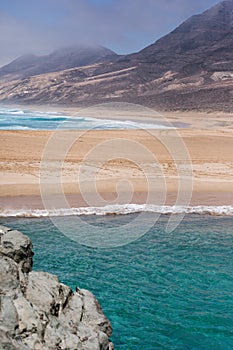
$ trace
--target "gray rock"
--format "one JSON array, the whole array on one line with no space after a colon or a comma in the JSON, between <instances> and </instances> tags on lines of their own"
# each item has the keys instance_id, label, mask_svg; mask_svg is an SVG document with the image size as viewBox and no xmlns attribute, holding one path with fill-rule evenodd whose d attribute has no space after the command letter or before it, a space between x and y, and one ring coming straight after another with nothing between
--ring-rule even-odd
<instances>
[{"instance_id":1,"label":"gray rock","mask_svg":"<svg viewBox=\"0 0 233 350\"><path fill-rule=\"evenodd\" d=\"M10 336L15 336L17 335L18 325L18 315L12 299L10 296L0 296L0 325L4 325L4 327L7 331Z\"/></svg>"},{"instance_id":2,"label":"gray rock","mask_svg":"<svg viewBox=\"0 0 233 350\"><path fill-rule=\"evenodd\" d=\"M1 252L0 254L0 295L14 295L20 287L19 273L17 264L11 259L7 257L1 255Z\"/></svg>"},{"instance_id":3,"label":"gray rock","mask_svg":"<svg viewBox=\"0 0 233 350\"><path fill-rule=\"evenodd\" d=\"M59 316L59 319L61 323L63 323L65 319L66 321L67 325L70 329L72 333L72 329L76 329L80 323L82 319L83 313L83 299L78 293L74 293L70 298L68 303L67 304L62 310Z\"/></svg>"},{"instance_id":4,"label":"gray rock","mask_svg":"<svg viewBox=\"0 0 233 350\"><path fill-rule=\"evenodd\" d=\"M24 332L24 336L37 332L42 329L42 324L40 319L40 315L36 307L31 304L31 303L27 301L23 295L22 295L13 301L13 302L18 314L18 323L19 331L22 335Z\"/></svg>"},{"instance_id":5,"label":"gray rock","mask_svg":"<svg viewBox=\"0 0 233 350\"><path fill-rule=\"evenodd\" d=\"M9 229L6 233L1 236L1 238L0 253L12 259L17 263L19 264L22 272L24 273L28 273L32 268L32 259L33 255L32 248L32 244L29 238L18 231L9 231Z\"/></svg>"},{"instance_id":6,"label":"gray rock","mask_svg":"<svg viewBox=\"0 0 233 350\"><path fill-rule=\"evenodd\" d=\"M17 340L11 338L11 337L7 332L6 330L0 328L0 349L3 350L30 350L30 348L24 345L19 339L19 341L15 341Z\"/></svg>"},{"instance_id":7,"label":"gray rock","mask_svg":"<svg viewBox=\"0 0 233 350\"><path fill-rule=\"evenodd\" d=\"M28 284L26 292L26 297L28 301L35 305L41 310L54 316L58 316L66 303L68 302L68 298L73 294L72 290L67 286L58 282L58 278L51 274L44 272L37 272L33 271L29 273L28 280Z\"/></svg>"},{"instance_id":8,"label":"gray rock","mask_svg":"<svg viewBox=\"0 0 233 350\"><path fill-rule=\"evenodd\" d=\"M0 225L0 236L3 235L9 231L11 231L11 229L5 226Z\"/></svg>"},{"instance_id":9,"label":"gray rock","mask_svg":"<svg viewBox=\"0 0 233 350\"><path fill-rule=\"evenodd\" d=\"M111 323L106 319L100 306L93 294L88 291L77 289L75 293L67 286L59 282L57 277L48 273L31 271L32 267L32 244L28 237L17 231L13 231L0 225L0 347L1 350L78 350L113 350L113 344L109 341L112 331Z\"/></svg>"},{"instance_id":10,"label":"gray rock","mask_svg":"<svg viewBox=\"0 0 233 350\"><path fill-rule=\"evenodd\" d=\"M112 328L110 323L106 317L104 315L101 307L97 300L91 292L87 290L80 290L81 295L83 295L83 306L84 310L83 315L83 320L82 318L83 323L90 325L95 329L102 332L108 334L106 335L111 336L112 332Z\"/></svg>"}]
</instances>

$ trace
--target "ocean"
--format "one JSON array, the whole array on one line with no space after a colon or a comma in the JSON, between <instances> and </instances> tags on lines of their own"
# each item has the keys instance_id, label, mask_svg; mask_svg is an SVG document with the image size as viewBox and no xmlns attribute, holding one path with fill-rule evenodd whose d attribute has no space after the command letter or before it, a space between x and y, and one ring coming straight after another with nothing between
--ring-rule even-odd
<instances>
[{"instance_id":1,"label":"ocean","mask_svg":"<svg viewBox=\"0 0 233 350\"><path fill-rule=\"evenodd\" d=\"M1 218L0 223L20 230L31 238L34 246L34 269L47 271L58 275L60 280L73 288L77 286L91 290L97 297L113 327L112 340L117 350L176 350L200 349L207 350L233 350L233 216L219 216L187 214L179 226L172 233L165 229L170 215L164 215L154 224L154 213L146 213L133 229L136 231L152 222L150 230L139 238L132 241L131 243L105 249L93 248L81 244L76 240L72 240L57 229L49 218ZM91 227L94 234L100 227L103 233L110 227L117 227L119 232L130 222L134 222L138 213L124 215L90 215L81 217L85 224L82 228L84 236ZM67 225L77 218L73 216L60 218ZM77 225L74 234L80 230Z\"/></svg>"},{"instance_id":2,"label":"ocean","mask_svg":"<svg viewBox=\"0 0 233 350\"><path fill-rule=\"evenodd\" d=\"M55 129L63 130L87 130L91 129L98 130L106 130L129 129L149 128L150 129L168 129L172 127L161 123L144 123L127 120L126 121L106 119L100 119L89 117L70 116L55 112L46 112L26 110L0 107L0 130L57 130Z\"/></svg>"}]
</instances>

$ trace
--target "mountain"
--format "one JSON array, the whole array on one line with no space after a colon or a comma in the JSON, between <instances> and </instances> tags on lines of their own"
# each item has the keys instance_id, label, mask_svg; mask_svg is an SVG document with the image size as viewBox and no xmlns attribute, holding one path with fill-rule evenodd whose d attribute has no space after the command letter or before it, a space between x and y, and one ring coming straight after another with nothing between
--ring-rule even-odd
<instances>
[{"instance_id":1,"label":"mountain","mask_svg":"<svg viewBox=\"0 0 233 350\"><path fill-rule=\"evenodd\" d=\"M83 105L112 101L118 101L138 103L162 110L217 110L232 111L233 103L233 0L228 0L220 3L201 14L193 16L187 20L172 32L137 53L121 56L111 54L87 63L83 60L76 61L75 66L63 67L61 59L58 65L54 54L50 62L57 68L48 70L49 65L42 68L45 74L35 75L35 66L33 57L25 59L20 64L23 69L18 69L18 73L27 72L26 78L11 82L0 83L0 100L9 102L26 103L44 103ZM0 78L2 71L7 67L3 67L0 71ZM16 69L13 74L18 74ZM32 69L34 73L30 73Z\"/></svg>"},{"instance_id":2,"label":"mountain","mask_svg":"<svg viewBox=\"0 0 233 350\"><path fill-rule=\"evenodd\" d=\"M68 47L57 50L48 55L42 56L28 55L22 56L13 61L7 65L3 66L0 70L0 81L7 81L29 77L31 76L60 71L71 68L94 64L98 62L104 62L117 56L114 52L104 47L100 46L93 47L77 46Z\"/></svg>"},{"instance_id":3,"label":"mountain","mask_svg":"<svg viewBox=\"0 0 233 350\"><path fill-rule=\"evenodd\" d=\"M231 67L233 48L233 0L222 2L201 14L193 16L183 23L173 31L153 44L133 56L138 60L150 64L158 65L158 71L174 70L186 74L191 74L202 69L210 69L209 65L215 64L219 60L229 61L229 65L225 64L225 68Z\"/></svg>"}]
</instances>

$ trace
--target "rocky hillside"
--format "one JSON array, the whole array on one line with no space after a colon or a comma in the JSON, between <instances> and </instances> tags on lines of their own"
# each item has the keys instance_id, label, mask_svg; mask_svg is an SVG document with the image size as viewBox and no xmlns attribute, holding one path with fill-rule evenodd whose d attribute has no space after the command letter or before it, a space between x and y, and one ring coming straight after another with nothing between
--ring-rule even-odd
<instances>
[{"instance_id":1,"label":"rocky hillside","mask_svg":"<svg viewBox=\"0 0 233 350\"><path fill-rule=\"evenodd\" d=\"M162 38L156 42L133 56L137 60L144 63L158 65L157 72L161 73L170 70L181 73L184 76L189 76L204 70L212 71L232 69L233 60L233 1L230 0L222 2L201 14L195 15L190 18L169 34Z\"/></svg>"},{"instance_id":2,"label":"rocky hillside","mask_svg":"<svg viewBox=\"0 0 233 350\"><path fill-rule=\"evenodd\" d=\"M32 244L28 237L18 231L14 231L2 226L0 228L0 349L15 350L52 350L56 349L65 350L113 350L113 345L109 340L112 330L111 324L104 315L100 306L94 296L89 291L76 288L75 293L67 286L59 282L56 276L43 272L32 271Z\"/></svg>"},{"instance_id":3,"label":"rocky hillside","mask_svg":"<svg viewBox=\"0 0 233 350\"><path fill-rule=\"evenodd\" d=\"M0 99L4 102L31 103L44 104L48 103L74 105L88 105L109 101L139 103L161 110L221 110L231 112L233 107L233 0L222 2L201 14L191 17L172 32L138 53L117 57L108 61L76 67L47 74L33 76L10 82L0 82Z\"/></svg>"}]
</instances>

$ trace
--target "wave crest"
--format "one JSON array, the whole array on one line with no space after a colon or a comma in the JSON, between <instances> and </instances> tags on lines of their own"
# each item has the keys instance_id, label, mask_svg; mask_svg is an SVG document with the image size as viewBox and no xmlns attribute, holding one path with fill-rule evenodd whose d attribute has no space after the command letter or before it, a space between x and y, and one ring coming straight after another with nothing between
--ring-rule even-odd
<instances>
[{"instance_id":1,"label":"wave crest","mask_svg":"<svg viewBox=\"0 0 233 350\"><path fill-rule=\"evenodd\" d=\"M0 217L27 217L36 218L40 217L73 216L102 215L102 216L109 215L125 215L143 212L153 213L160 214L197 214L202 215L209 214L207 215L229 216L233 216L233 206L164 206L148 205L128 204L126 205L116 205L101 207L87 207L73 208L63 209L65 208L57 209L23 209L19 210L9 209L0 210Z\"/></svg>"}]
</instances>

